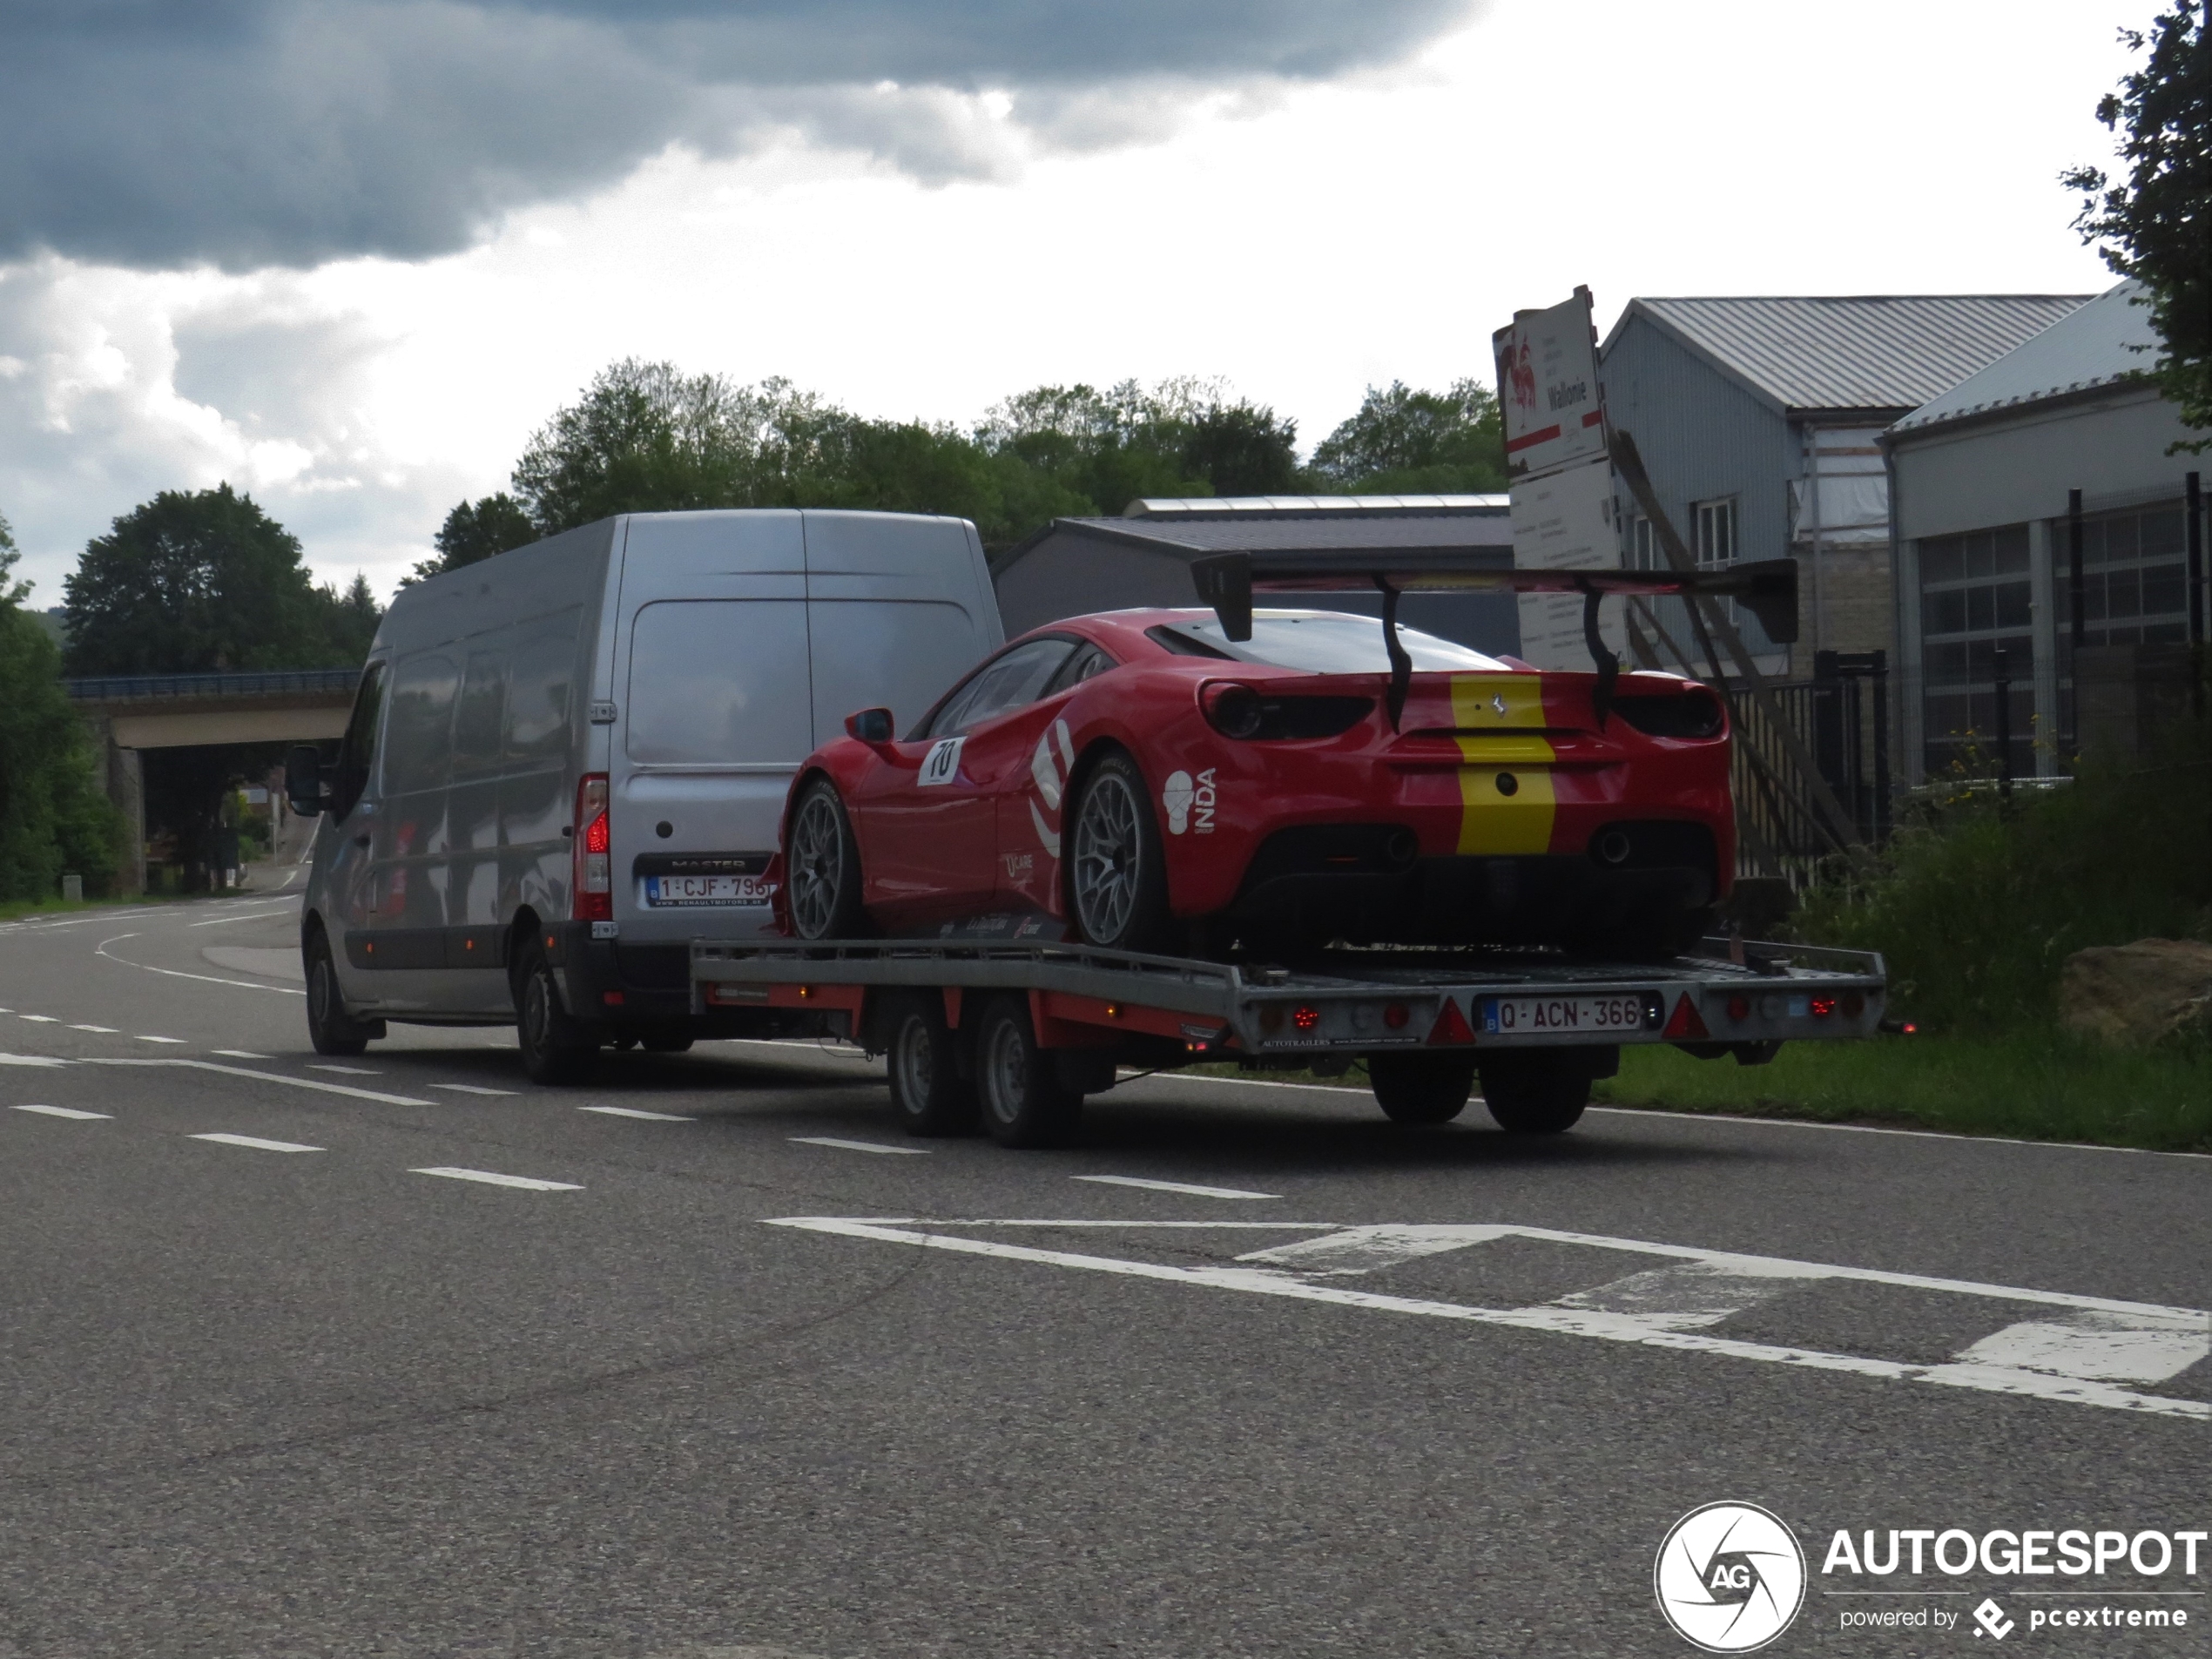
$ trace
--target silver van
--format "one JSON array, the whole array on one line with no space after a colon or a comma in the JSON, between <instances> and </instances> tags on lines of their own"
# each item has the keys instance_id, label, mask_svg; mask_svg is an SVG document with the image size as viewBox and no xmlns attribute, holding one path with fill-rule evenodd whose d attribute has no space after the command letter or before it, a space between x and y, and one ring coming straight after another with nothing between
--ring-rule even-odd
<instances>
[{"instance_id":1,"label":"silver van","mask_svg":"<svg viewBox=\"0 0 2212 1659\"><path fill-rule=\"evenodd\" d=\"M301 926L311 1035L323 1055L356 1055L392 1021L433 1025L517 1024L525 1069L539 1082L577 1080L607 1042L678 1051L700 1036L767 1035L785 1015L767 1008L691 1012L689 941L756 935L771 926L766 873L789 781L806 756L857 710L887 705L903 727L1004 637L984 555L973 525L953 518L847 511L728 510L629 516L605 520L422 582L399 593L378 631L336 756L296 748L287 759L293 810L320 815Z\"/></svg>"}]
</instances>

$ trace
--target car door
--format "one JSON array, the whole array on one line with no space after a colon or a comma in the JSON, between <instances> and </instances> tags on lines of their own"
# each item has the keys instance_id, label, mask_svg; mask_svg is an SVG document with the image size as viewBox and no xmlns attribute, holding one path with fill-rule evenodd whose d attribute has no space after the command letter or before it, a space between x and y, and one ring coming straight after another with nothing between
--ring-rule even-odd
<instances>
[{"instance_id":1,"label":"car door","mask_svg":"<svg viewBox=\"0 0 2212 1659\"><path fill-rule=\"evenodd\" d=\"M368 962L376 980L379 1002L388 1008L437 1008L445 968L448 828L447 811L453 720L461 677L456 651L450 646L439 646L401 657L395 664L378 772L381 795L372 831L372 877L377 894L368 931Z\"/></svg>"},{"instance_id":2,"label":"car door","mask_svg":"<svg viewBox=\"0 0 2212 1659\"><path fill-rule=\"evenodd\" d=\"M325 922L332 936L341 985L355 1004L374 1001L377 988L368 978L368 932L375 900L373 866L373 826L378 806L374 786L388 664L381 658L367 664L331 774L329 806L318 829L317 882L328 910Z\"/></svg>"},{"instance_id":3,"label":"car door","mask_svg":"<svg viewBox=\"0 0 2212 1659\"><path fill-rule=\"evenodd\" d=\"M1078 643L1069 636L1049 636L1011 646L978 668L937 711L926 730L898 745L896 762L873 768L853 806L869 906L883 910L888 921L969 912L989 907L997 884L997 794L1024 772L1028 758L1005 728L1010 718L1035 700Z\"/></svg>"}]
</instances>

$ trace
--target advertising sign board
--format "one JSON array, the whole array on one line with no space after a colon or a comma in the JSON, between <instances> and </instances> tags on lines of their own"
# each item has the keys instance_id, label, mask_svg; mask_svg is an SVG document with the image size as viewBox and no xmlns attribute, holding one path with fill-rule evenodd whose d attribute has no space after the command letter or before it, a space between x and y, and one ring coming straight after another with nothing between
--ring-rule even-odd
<instances>
[{"instance_id":1,"label":"advertising sign board","mask_svg":"<svg viewBox=\"0 0 2212 1659\"><path fill-rule=\"evenodd\" d=\"M1591 294L1579 286L1571 300L1545 310L1517 312L1514 322L1494 334L1507 457L1510 479L1517 482L1607 453L1602 405L1593 340Z\"/></svg>"},{"instance_id":2,"label":"advertising sign board","mask_svg":"<svg viewBox=\"0 0 2212 1659\"><path fill-rule=\"evenodd\" d=\"M1510 510L1516 569L1612 569L1621 564L1610 462L1602 456L1533 480L1513 482ZM1518 597L1521 658L1541 671L1588 671L1592 664L1582 627L1583 600L1576 595L1522 594ZM1601 634L1617 657L1625 645L1622 599L1609 599L1601 606Z\"/></svg>"}]
</instances>

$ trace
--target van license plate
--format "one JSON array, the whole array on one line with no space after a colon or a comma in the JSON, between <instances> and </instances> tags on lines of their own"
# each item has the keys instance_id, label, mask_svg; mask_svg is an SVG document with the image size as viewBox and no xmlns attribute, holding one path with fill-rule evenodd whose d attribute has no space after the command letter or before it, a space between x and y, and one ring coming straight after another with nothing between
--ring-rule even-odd
<instances>
[{"instance_id":1,"label":"van license plate","mask_svg":"<svg viewBox=\"0 0 2212 1659\"><path fill-rule=\"evenodd\" d=\"M1619 1032L1641 1030L1645 1023L1645 999L1638 994L1577 997L1501 997L1482 999L1480 1015L1482 1033L1492 1037L1585 1032Z\"/></svg>"},{"instance_id":2,"label":"van license plate","mask_svg":"<svg viewBox=\"0 0 2212 1659\"><path fill-rule=\"evenodd\" d=\"M770 902L773 885L754 875L659 875L643 878L647 907L765 905Z\"/></svg>"}]
</instances>

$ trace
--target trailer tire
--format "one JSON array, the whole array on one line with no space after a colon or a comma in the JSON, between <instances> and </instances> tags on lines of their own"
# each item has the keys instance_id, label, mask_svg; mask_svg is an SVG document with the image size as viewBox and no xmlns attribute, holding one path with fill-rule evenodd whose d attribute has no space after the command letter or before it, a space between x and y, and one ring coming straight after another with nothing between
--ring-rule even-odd
<instances>
[{"instance_id":1,"label":"trailer tire","mask_svg":"<svg viewBox=\"0 0 2212 1659\"><path fill-rule=\"evenodd\" d=\"M973 1133L978 1126L979 1104L974 1079L961 1077L955 1049L955 1035L946 1023L941 995L927 994L897 997L886 1010L882 1029L887 1033L887 1072L894 1114L908 1134L919 1136L939 1136Z\"/></svg>"},{"instance_id":2,"label":"trailer tire","mask_svg":"<svg viewBox=\"0 0 2212 1659\"><path fill-rule=\"evenodd\" d=\"M543 947L532 937L516 968L514 985L518 1046L526 1075L535 1082L550 1085L574 1084L586 1081L597 1065L599 1037L572 1015L563 1002L550 960Z\"/></svg>"},{"instance_id":3,"label":"trailer tire","mask_svg":"<svg viewBox=\"0 0 2212 1659\"><path fill-rule=\"evenodd\" d=\"M1371 1085L1378 1105L1394 1123L1415 1126L1438 1125L1459 1116L1472 1096L1476 1069L1472 1054L1417 1053L1372 1054L1366 1061Z\"/></svg>"},{"instance_id":4,"label":"trailer tire","mask_svg":"<svg viewBox=\"0 0 2212 1659\"><path fill-rule=\"evenodd\" d=\"M1023 1149L1060 1145L1070 1137L1080 1120L1082 1096L1063 1085L1054 1056L1037 1045L1026 996L1002 995L986 1007L978 1031L975 1067L984 1129L1001 1146Z\"/></svg>"},{"instance_id":5,"label":"trailer tire","mask_svg":"<svg viewBox=\"0 0 2212 1659\"><path fill-rule=\"evenodd\" d=\"M691 1032L680 1029L648 1031L640 1037L639 1045L647 1053L672 1055L687 1052L693 1045L695 1039Z\"/></svg>"},{"instance_id":6,"label":"trailer tire","mask_svg":"<svg viewBox=\"0 0 2212 1659\"><path fill-rule=\"evenodd\" d=\"M1592 1081L1587 1063L1570 1051L1524 1050L1495 1052L1481 1062L1481 1079L1487 1108L1501 1129L1514 1134L1557 1134L1570 1129L1581 1116L1590 1096Z\"/></svg>"}]
</instances>

